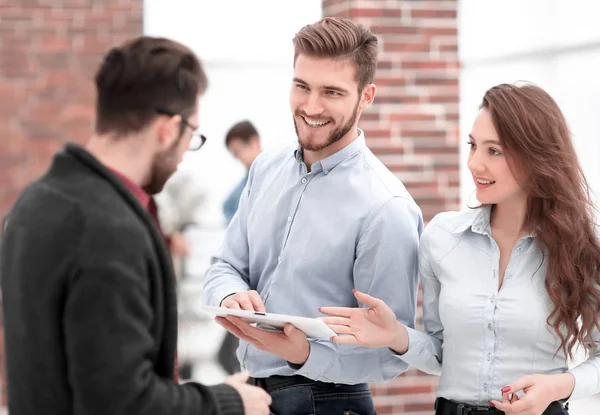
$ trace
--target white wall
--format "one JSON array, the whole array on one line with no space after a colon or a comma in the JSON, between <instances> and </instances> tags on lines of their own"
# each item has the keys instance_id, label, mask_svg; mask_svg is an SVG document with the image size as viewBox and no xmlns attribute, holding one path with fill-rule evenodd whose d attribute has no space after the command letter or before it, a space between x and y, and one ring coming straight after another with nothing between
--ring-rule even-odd
<instances>
[{"instance_id":1,"label":"white wall","mask_svg":"<svg viewBox=\"0 0 600 415\"><path fill-rule=\"evenodd\" d=\"M531 81L545 89L553 96L563 110L572 132L580 160L597 201L600 193L600 91L600 32L597 28L597 17L600 10L600 3L586 0L459 0L459 54L464 66L460 79L461 177L461 195L462 205L475 202L473 195L474 187L466 165L468 151L466 143L477 108L486 89L499 83L523 80Z\"/></svg>"},{"instance_id":2,"label":"white wall","mask_svg":"<svg viewBox=\"0 0 600 415\"><path fill-rule=\"evenodd\" d=\"M222 1L210 0L144 0L144 31L147 35L168 37L181 42L194 50L203 62L209 79L209 89L200 104L200 125L207 138L207 144L199 152L187 154L180 169L197 174L199 178L198 184L205 188L208 195L208 203L198 216L203 226L220 226L222 222L221 205L222 201L244 173L244 168L228 154L224 145L224 135L231 125L242 119L248 119L255 124L261 136L265 148L296 141L288 99L293 70L293 53L292 40L295 34L303 25L315 22L321 17L321 0L232 0Z\"/></svg>"}]
</instances>

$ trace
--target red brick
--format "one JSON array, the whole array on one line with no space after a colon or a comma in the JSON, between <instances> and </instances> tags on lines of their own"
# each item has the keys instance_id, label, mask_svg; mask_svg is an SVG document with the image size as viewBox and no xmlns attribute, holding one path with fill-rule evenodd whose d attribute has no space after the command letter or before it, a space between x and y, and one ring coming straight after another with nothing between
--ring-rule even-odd
<instances>
[{"instance_id":1,"label":"red brick","mask_svg":"<svg viewBox=\"0 0 600 415\"><path fill-rule=\"evenodd\" d=\"M449 66L447 61L439 60L417 60L415 61L406 61L402 62L402 67L406 69L445 69Z\"/></svg>"},{"instance_id":2,"label":"red brick","mask_svg":"<svg viewBox=\"0 0 600 415\"><path fill-rule=\"evenodd\" d=\"M401 10L397 9L373 8L352 8L349 14L350 18L373 17L401 17Z\"/></svg>"},{"instance_id":3,"label":"red brick","mask_svg":"<svg viewBox=\"0 0 600 415\"><path fill-rule=\"evenodd\" d=\"M404 113L395 113L389 114L389 119L392 121L398 121L402 122L407 121L434 121L437 115L423 112L418 113L412 112L406 112Z\"/></svg>"},{"instance_id":4,"label":"red brick","mask_svg":"<svg viewBox=\"0 0 600 415\"><path fill-rule=\"evenodd\" d=\"M419 138L426 138L435 137L444 138L447 134L447 130L434 130L422 129L416 130L402 129L402 137ZM438 146L440 145L437 141L434 145Z\"/></svg>"},{"instance_id":5,"label":"red brick","mask_svg":"<svg viewBox=\"0 0 600 415\"><path fill-rule=\"evenodd\" d=\"M456 18L457 14L457 10L446 10L424 9L411 9L411 17L418 18Z\"/></svg>"},{"instance_id":6,"label":"red brick","mask_svg":"<svg viewBox=\"0 0 600 415\"><path fill-rule=\"evenodd\" d=\"M392 42L384 43L383 48L384 52L427 52L430 50L430 46L428 43L420 41L413 42Z\"/></svg>"},{"instance_id":7,"label":"red brick","mask_svg":"<svg viewBox=\"0 0 600 415\"><path fill-rule=\"evenodd\" d=\"M436 36L440 35L457 36L457 29L455 28L441 27L436 28L430 27L423 29L423 33L428 36Z\"/></svg>"}]
</instances>

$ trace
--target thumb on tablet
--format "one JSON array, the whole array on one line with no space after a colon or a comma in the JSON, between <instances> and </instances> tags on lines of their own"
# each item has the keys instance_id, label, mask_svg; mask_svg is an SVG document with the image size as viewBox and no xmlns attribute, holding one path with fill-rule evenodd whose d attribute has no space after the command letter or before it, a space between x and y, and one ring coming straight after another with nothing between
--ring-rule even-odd
<instances>
[{"instance_id":1,"label":"thumb on tablet","mask_svg":"<svg viewBox=\"0 0 600 415\"><path fill-rule=\"evenodd\" d=\"M284 331L285 335L291 338L301 335L303 337L305 337L304 333L291 324L287 323L284 327Z\"/></svg>"}]
</instances>

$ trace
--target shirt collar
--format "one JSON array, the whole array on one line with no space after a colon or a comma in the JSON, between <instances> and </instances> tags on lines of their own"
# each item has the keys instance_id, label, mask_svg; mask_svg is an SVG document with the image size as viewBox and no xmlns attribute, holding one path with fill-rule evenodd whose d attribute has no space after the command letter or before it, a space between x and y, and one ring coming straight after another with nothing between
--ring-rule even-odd
<instances>
[{"instance_id":1,"label":"shirt collar","mask_svg":"<svg viewBox=\"0 0 600 415\"><path fill-rule=\"evenodd\" d=\"M491 236L491 209L492 205L481 205L483 206L473 209L475 214L466 216L465 220L457 225L452 232L456 234L465 232L468 228L475 233ZM524 236L524 238L533 238L536 234L534 231Z\"/></svg>"},{"instance_id":2,"label":"shirt collar","mask_svg":"<svg viewBox=\"0 0 600 415\"><path fill-rule=\"evenodd\" d=\"M138 185L121 173L111 168L109 168L125 185L128 189L140 203L144 209L149 210L152 199L152 197L148 194Z\"/></svg>"},{"instance_id":3,"label":"shirt collar","mask_svg":"<svg viewBox=\"0 0 600 415\"><path fill-rule=\"evenodd\" d=\"M358 137L352 142L340 150L326 158L315 163L311 169L314 172L319 171L321 168L326 175L339 164L362 149L366 145L364 133L361 129L357 129L359 133ZM298 163L303 163L302 149L299 145L293 154Z\"/></svg>"}]
</instances>

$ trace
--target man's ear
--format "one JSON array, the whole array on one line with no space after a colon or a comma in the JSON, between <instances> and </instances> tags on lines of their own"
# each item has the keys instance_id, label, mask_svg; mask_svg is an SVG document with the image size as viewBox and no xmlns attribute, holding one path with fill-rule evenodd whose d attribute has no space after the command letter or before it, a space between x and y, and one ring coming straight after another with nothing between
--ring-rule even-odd
<instances>
[{"instance_id":1,"label":"man's ear","mask_svg":"<svg viewBox=\"0 0 600 415\"><path fill-rule=\"evenodd\" d=\"M376 93L376 85L372 83L371 83L367 85L366 85L362 92L359 107L361 111L367 108L371 105L374 100Z\"/></svg>"},{"instance_id":2,"label":"man's ear","mask_svg":"<svg viewBox=\"0 0 600 415\"><path fill-rule=\"evenodd\" d=\"M164 150L170 148L179 136L182 119L181 115L168 116L164 116L164 115L159 117L157 126L158 130L158 145L161 150Z\"/></svg>"}]
</instances>

